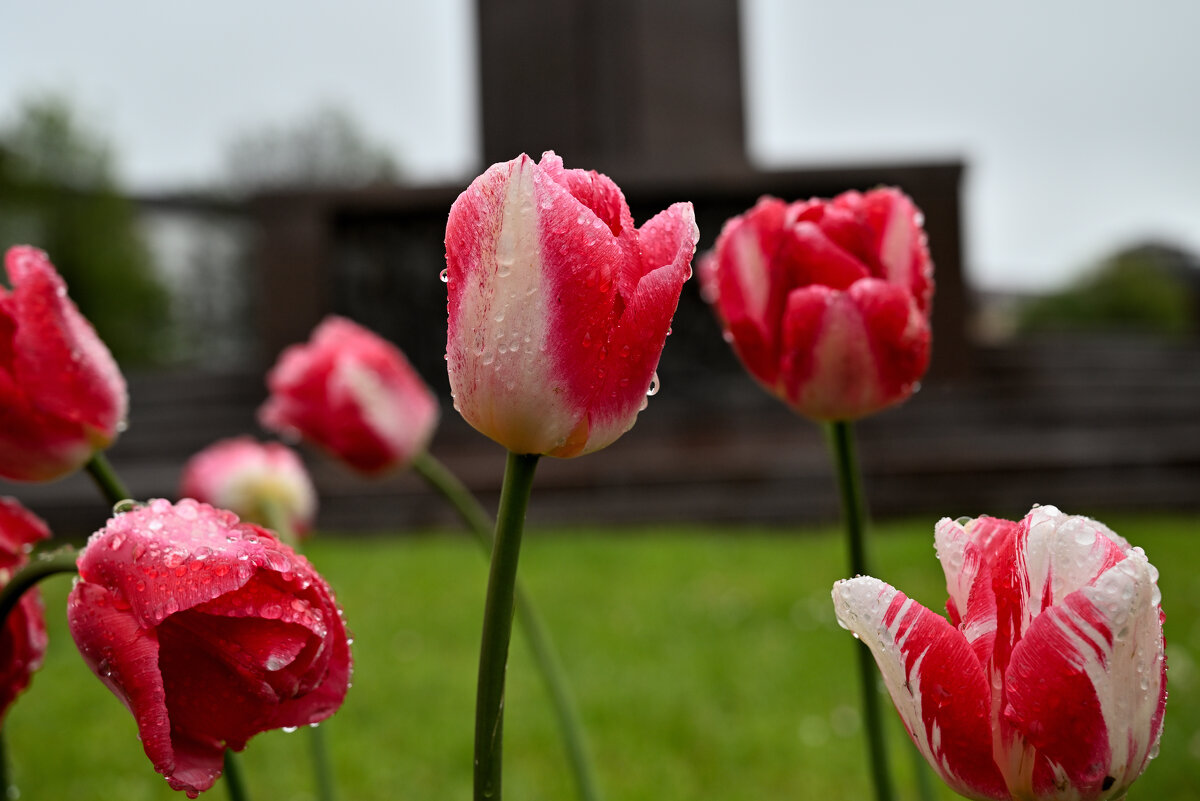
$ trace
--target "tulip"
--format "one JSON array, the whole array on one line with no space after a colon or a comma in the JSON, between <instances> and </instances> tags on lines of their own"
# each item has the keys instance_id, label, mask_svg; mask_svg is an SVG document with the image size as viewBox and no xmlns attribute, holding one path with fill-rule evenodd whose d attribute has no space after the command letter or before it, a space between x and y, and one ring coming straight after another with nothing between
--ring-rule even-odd
<instances>
[{"instance_id":1,"label":"tulip","mask_svg":"<svg viewBox=\"0 0 1200 801\"><path fill-rule=\"evenodd\" d=\"M0 477L23 481L50 481L78 469L100 450L108 447L123 427L127 409L126 384L109 351L68 296L65 284L43 251L24 245L7 250L5 265L12 289L0 285Z\"/></svg>"},{"instance_id":2,"label":"tulip","mask_svg":"<svg viewBox=\"0 0 1200 801\"><path fill-rule=\"evenodd\" d=\"M284 436L303 436L361 473L376 474L405 466L427 447L436 427L439 412L436 397L397 347L346 318L330 316L317 326L309 342L288 347L266 378L271 395L259 411L260 423Z\"/></svg>"},{"instance_id":3,"label":"tulip","mask_svg":"<svg viewBox=\"0 0 1200 801\"><path fill-rule=\"evenodd\" d=\"M268 527L279 524L273 519L281 514L293 534L302 535L311 529L317 508L317 494L308 473L295 451L280 443L260 443L247 436L218 441L192 456L184 466L180 487L180 495L232 511L245 521Z\"/></svg>"},{"instance_id":4,"label":"tulip","mask_svg":"<svg viewBox=\"0 0 1200 801\"><path fill-rule=\"evenodd\" d=\"M676 203L637 230L621 191L608 177L591 171L564 169L560 157L548 151L537 164L526 155L492 166L460 195L450 210L446 234L448 301L447 362L456 407L469 424L515 453L570 457L604 448L630 428L655 386L654 375L699 235L690 203Z\"/></svg>"},{"instance_id":5,"label":"tulip","mask_svg":"<svg viewBox=\"0 0 1200 801\"><path fill-rule=\"evenodd\" d=\"M41 665L47 644L47 637L40 594L36 588L25 591L0 628L0 721L18 695L29 685L32 675ZM45 522L11 498L0 498L0 585L7 584L15 572L28 563L28 554L36 542L49 538L50 532Z\"/></svg>"},{"instance_id":6,"label":"tulip","mask_svg":"<svg viewBox=\"0 0 1200 801\"><path fill-rule=\"evenodd\" d=\"M704 296L712 303L722 323L726 337L753 378L801 414L816 421L855 420L910 397L929 364L932 269L919 212L908 197L896 189L884 188L865 193L847 192L831 200L816 199L789 204L766 196L751 210L726 222L714 249L699 265Z\"/></svg>"},{"instance_id":7,"label":"tulip","mask_svg":"<svg viewBox=\"0 0 1200 801\"><path fill-rule=\"evenodd\" d=\"M1158 575L1144 553L1099 522L1037 506L1019 523L983 517L961 523L943 519L936 528L937 552L947 579L949 622L883 582L867 576L837 582L832 592L838 620L870 647L894 703L912 739L936 772L958 793L974 799L1071 799L1085 801L1121 798L1157 751L1166 699L1166 672Z\"/></svg>"},{"instance_id":8,"label":"tulip","mask_svg":"<svg viewBox=\"0 0 1200 801\"><path fill-rule=\"evenodd\" d=\"M186 499L176 504L160 499L113 517L104 528L92 535L78 559L80 577L68 599L68 625L85 662L133 714L146 755L172 787L193 796L210 787L220 774L225 749L241 750L251 736L266 730L314 724L337 711L348 688L351 664L346 628L328 585L306 560L261 527L240 522L234 513Z\"/></svg>"}]
</instances>

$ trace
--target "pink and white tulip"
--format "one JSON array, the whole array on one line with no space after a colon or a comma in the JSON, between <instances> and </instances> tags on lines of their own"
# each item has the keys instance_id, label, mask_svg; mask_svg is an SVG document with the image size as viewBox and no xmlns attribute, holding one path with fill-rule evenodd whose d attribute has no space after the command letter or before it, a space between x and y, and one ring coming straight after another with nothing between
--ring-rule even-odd
<instances>
[{"instance_id":1,"label":"pink and white tulip","mask_svg":"<svg viewBox=\"0 0 1200 801\"><path fill-rule=\"evenodd\" d=\"M98 451L109 447L125 423L128 399L125 381L109 351L66 293L66 286L44 252L27 245L10 248L4 261L12 290L0 285L0 477L22 481L50 481L77 470Z\"/></svg>"},{"instance_id":2,"label":"pink and white tulip","mask_svg":"<svg viewBox=\"0 0 1200 801\"><path fill-rule=\"evenodd\" d=\"M437 425L439 411L436 397L398 348L378 335L343 317L329 316L317 326L309 342L287 347L267 377L270 396L258 412L261 424L284 436L303 436L361 473L376 474L405 466L427 447Z\"/></svg>"},{"instance_id":3,"label":"pink and white tulip","mask_svg":"<svg viewBox=\"0 0 1200 801\"><path fill-rule=\"evenodd\" d=\"M274 529L278 524L275 515L283 515L292 534L303 535L312 528L317 508L317 495L309 474L295 451L280 443L261 443L247 436L218 441L192 456L185 465L181 476L180 495L232 511L245 521Z\"/></svg>"},{"instance_id":4,"label":"pink and white tulip","mask_svg":"<svg viewBox=\"0 0 1200 801\"><path fill-rule=\"evenodd\" d=\"M876 578L862 577L836 582L832 593L838 620L870 647L903 722L922 754L954 791L973 799L1047 799L1085 801L1120 799L1157 751L1166 700L1166 671L1158 574L1143 552L1099 522L1037 506L1019 523L985 517L963 522L942 519L936 529L936 547L947 580L949 621Z\"/></svg>"},{"instance_id":5,"label":"pink and white tulip","mask_svg":"<svg viewBox=\"0 0 1200 801\"><path fill-rule=\"evenodd\" d=\"M538 163L526 155L492 166L463 192L451 207L446 233L448 300L447 368L456 407L469 424L514 452L569 457L602 449L632 427L646 401L683 285L689 276L698 234L691 203L676 203L636 229L624 196L612 180L597 172L564 168L560 157L548 151Z\"/></svg>"},{"instance_id":6,"label":"pink and white tulip","mask_svg":"<svg viewBox=\"0 0 1200 801\"><path fill-rule=\"evenodd\" d=\"M929 320L933 288L932 267L919 212L909 198L897 189L883 188L864 193L847 192L831 200L814 199L789 203L767 196L746 213L727 221L713 250L700 264L700 280L723 325L726 337L748 371L767 389L801 414L818 421L854 420L909 398L929 365L931 336Z\"/></svg>"}]
</instances>

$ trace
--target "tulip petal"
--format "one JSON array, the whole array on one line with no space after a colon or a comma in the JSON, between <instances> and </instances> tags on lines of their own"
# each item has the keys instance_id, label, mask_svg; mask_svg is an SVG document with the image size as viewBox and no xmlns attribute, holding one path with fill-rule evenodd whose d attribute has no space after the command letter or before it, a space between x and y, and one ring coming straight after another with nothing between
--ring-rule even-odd
<instances>
[{"instance_id":1,"label":"tulip petal","mask_svg":"<svg viewBox=\"0 0 1200 801\"><path fill-rule=\"evenodd\" d=\"M818 284L844 291L857 281L870 276L863 264L829 237L819 224L808 221L799 221L790 227L783 239L780 255L787 265L791 286Z\"/></svg>"},{"instance_id":2,"label":"tulip petal","mask_svg":"<svg viewBox=\"0 0 1200 801\"><path fill-rule=\"evenodd\" d=\"M723 320L730 335L731 343L751 374L769 388L775 388L780 370L781 322L790 285L788 271L778 257L785 236L784 221L788 206L778 198L764 197L747 214L726 221L714 251L701 264L701 280L709 300Z\"/></svg>"},{"instance_id":3,"label":"tulip petal","mask_svg":"<svg viewBox=\"0 0 1200 801\"><path fill-rule=\"evenodd\" d=\"M38 542L49 538L52 534L45 522L15 499L8 497L0 497L0 569L11 569L28 562L28 553L31 547Z\"/></svg>"},{"instance_id":4,"label":"tulip petal","mask_svg":"<svg viewBox=\"0 0 1200 801\"><path fill-rule=\"evenodd\" d=\"M987 665L993 653L997 626L997 606L993 585L993 555L1016 538L1021 529L1019 523L988 517L981 517L968 522L966 526L948 519L941 520L935 528L935 546L946 577L948 594L947 609L951 623L961 630L982 665Z\"/></svg>"},{"instance_id":5,"label":"tulip petal","mask_svg":"<svg viewBox=\"0 0 1200 801\"><path fill-rule=\"evenodd\" d=\"M458 197L451 209L446 232L448 295L448 370L457 409L470 424L515 452L544 453L564 443L581 418L568 399L568 384L551 366L566 361L585 337L577 332L577 342L567 346L564 332L549 328L549 308L559 303L541 263L544 256L539 232L533 182L536 165L525 155L513 161L492 166ZM569 204L576 216L558 215L564 226L603 224L563 189L544 188L551 201ZM576 256L564 243L562 252L553 252L561 271L572 272L563 262ZM518 386L546 388L538 392L514 392Z\"/></svg>"},{"instance_id":6,"label":"tulip petal","mask_svg":"<svg viewBox=\"0 0 1200 801\"><path fill-rule=\"evenodd\" d=\"M1005 783L993 760L989 710L990 690L984 671L965 638L945 620L887 584L872 577L859 577L834 584L833 598L838 620L870 648L894 703L912 739L930 764L955 791L974 799L1009 799Z\"/></svg>"},{"instance_id":7,"label":"tulip petal","mask_svg":"<svg viewBox=\"0 0 1200 801\"><path fill-rule=\"evenodd\" d=\"M788 295L782 333L783 355L779 389L788 401L818 420L855 419L907 398L914 388L913 376L921 376L929 357L929 329L923 317L915 312L910 296L901 288L877 279L863 279L844 292L818 285L795 289Z\"/></svg>"},{"instance_id":8,"label":"tulip petal","mask_svg":"<svg viewBox=\"0 0 1200 801\"><path fill-rule=\"evenodd\" d=\"M621 316L611 330L603 357L597 365L598 388L588 403L590 433L583 453L598 450L612 443L634 424L637 412L642 406L663 349L683 284L691 275L690 263L699 236L691 203L678 203L655 216L639 232L642 263L647 270L627 297Z\"/></svg>"},{"instance_id":9,"label":"tulip petal","mask_svg":"<svg viewBox=\"0 0 1200 801\"><path fill-rule=\"evenodd\" d=\"M282 701L276 708L268 724L270 728L290 727L315 724L329 717L337 711L343 702L350 682L352 660L350 654L350 642L338 609L331 609L332 614L326 616L331 631L329 636L330 648L314 659L314 663L325 662L324 669L313 674L320 677L319 684L313 689L299 696Z\"/></svg>"},{"instance_id":10,"label":"tulip petal","mask_svg":"<svg viewBox=\"0 0 1200 801\"><path fill-rule=\"evenodd\" d=\"M259 418L265 427L287 434L302 435L360 472L375 474L406 463L427 446L438 420L437 400L398 347L346 318L330 315L316 327L309 342L291 346L284 351L266 378L272 394L259 410Z\"/></svg>"},{"instance_id":11,"label":"tulip petal","mask_svg":"<svg viewBox=\"0 0 1200 801\"><path fill-rule=\"evenodd\" d=\"M100 585L80 581L71 591L67 607L69 628L81 655L90 668L130 711L134 717L145 753L159 773L169 777L175 772L176 760L171 740L170 720L167 713L165 692L159 670L159 643L155 629L142 627L136 616L120 607L119 597ZM189 785L196 790L208 789L219 774L220 761L206 780L194 776Z\"/></svg>"},{"instance_id":12,"label":"tulip petal","mask_svg":"<svg viewBox=\"0 0 1200 801\"><path fill-rule=\"evenodd\" d=\"M1066 595L1034 620L1012 654L1005 682L1007 705L1004 715L1013 763L1020 763L1022 788L1030 782L1037 797L1063 797L1071 790L1086 798L1119 798L1142 772L1161 733L1166 696L1162 625L1155 571L1139 549L1132 549L1126 558L1108 567L1091 583Z\"/></svg>"},{"instance_id":13,"label":"tulip petal","mask_svg":"<svg viewBox=\"0 0 1200 801\"><path fill-rule=\"evenodd\" d=\"M997 677L1006 675L1012 653L1036 619L1045 609L1062 602L1067 595L1088 584L1125 557L1123 549L1105 535L1106 528L1088 518L1067 516L1051 505L1034 508L1020 523L1017 536L994 541L995 549L990 556L993 589L996 601L997 631L990 667Z\"/></svg>"},{"instance_id":14,"label":"tulip petal","mask_svg":"<svg viewBox=\"0 0 1200 801\"><path fill-rule=\"evenodd\" d=\"M13 335L13 374L42 410L89 428L96 439L93 445L107 445L126 413L127 397L124 379L110 353L68 296L65 284L42 251L29 247L13 247L6 254L6 267L14 288L10 298L13 317L19 322Z\"/></svg>"},{"instance_id":15,"label":"tulip petal","mask_svg":"<svg viewBox=\"0 0 1200 801\"><path fill-rule=\"evenodd\" d=\"M547 302L547 351L557 383L562 385L566 403L575 410L589 410L593 400L601 395L608 380L626 369L608 361L620 355L612 352L615 329L626 319L631 305L637 303L634 315L640 317L650 310L635 300L649 268L659 269L662 264L644 264L638 249L639 237L618 190L612 185L612 203L619 201L627 222L616 230L557 182L543 181L534 189L541 211L538 220L541 260ZM678 289L674 299L669 299L667 326L678 300ZM590 185L610 185L612 181L596 175ZM627 407L630 388L625 388L620 406ZM641 383L635 368L629 382ZM643 349L651 351L651 342L642 340ZM577 413L571 422L576 424L582 415ZM648 382L653 366L644 375ZM590 435L587 450L598 449L591 446ZM582 173L586 171L572 170L566 173Z\"/></svg>"}]
</instances>

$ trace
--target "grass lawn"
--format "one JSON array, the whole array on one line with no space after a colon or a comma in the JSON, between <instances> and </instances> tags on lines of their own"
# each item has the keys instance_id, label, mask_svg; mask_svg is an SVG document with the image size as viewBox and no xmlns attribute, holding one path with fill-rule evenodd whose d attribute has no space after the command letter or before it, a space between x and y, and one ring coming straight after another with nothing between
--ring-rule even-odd
<instances>
[{"instance_id":1,"label":"grass lawn","mask_svg":"<svg viewBox=\"0 0 1200 801\"><path fill-rule=\"evenodd\" d=\"M869 798L857 712L852 638L836 626L829 597L832 581L844 576L842 542L830 531L653 529L530 531L524 545L521 574L555 637L576 693L608 801L859 799ZM341 712L323 726L331 744L343 801L445 801L470 798L474 683L486 565L468 538L445 534L396 538L323 538L310 543L309 556L335 587L355 637L355 683ZM45 667L10 712L5 726L13 775L24 799L114 800L177 799L144 757L131 716L84 667L66 631L64 600L70 581L60 576L43 583L51 641ZM1129 795L1131 800L1178 801L1200 798L1200 569L1200 518L1128 516L1105 521L1145 550L1161 571L1171 689L1161 753ZM505 796L515 801L570 801L574 796L543 689L517 633L510 665L505 747ZM927 605L940 609L946 597L928 520L875 526L875 573ZM271 732L252 740L242 756L252 798L261 801L312 799L306 733ZM915 798L908 741L887 700L894 765L902 798ZM226 798L219 785L209 797Z\"/></svg>"}]
</instances>

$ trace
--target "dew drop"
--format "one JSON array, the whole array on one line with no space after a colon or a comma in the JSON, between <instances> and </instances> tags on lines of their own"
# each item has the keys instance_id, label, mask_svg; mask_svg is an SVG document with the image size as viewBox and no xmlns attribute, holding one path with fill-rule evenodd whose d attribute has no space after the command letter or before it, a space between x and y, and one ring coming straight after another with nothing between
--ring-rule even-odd
<instances>
[{"instance_id":1,"label":"dew drop","mask_svg":"<svg viewBox=\"0 0 1200 801\"><path fill-rule=\"evenodd\" d=\"M443 283L448 283L449 279L448 272L448 268L441 270L439 276L439 280Z\"/></svg>"},{"instance_id":2,"label":"dew drop","mask_svg":"<svg viewBox=\"0 0 1200 801\"><path fill-rule=\"evenodd\" d=\"M653 374L648 388L646 394L649 397L655 396L659 391L660 387L660 382L656 372Z\"/></svg>"},{"instance_id":3,"label":"dew drop","mask_svg":"<svg viewBox=\"0 0 1200 801\"><path fill-rule=\"evenodd\" d=\"M114 515L118 515L133 511L141 507L141 503L132 499L125 499L115 503L112 509Z\"/></svg>"}]
</instances>

